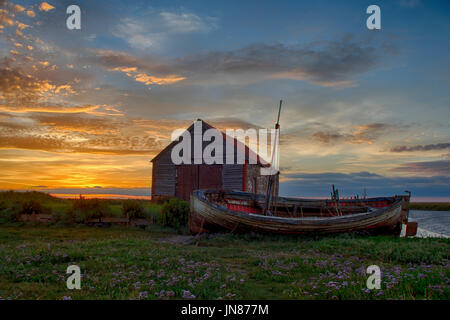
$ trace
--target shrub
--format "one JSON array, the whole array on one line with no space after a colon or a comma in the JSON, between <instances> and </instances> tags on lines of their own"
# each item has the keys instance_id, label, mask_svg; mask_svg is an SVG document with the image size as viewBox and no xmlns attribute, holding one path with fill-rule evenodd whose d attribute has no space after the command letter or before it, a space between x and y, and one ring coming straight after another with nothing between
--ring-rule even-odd
<instances>
[{"instance_id":1,"label":"shrub","mask_svg":"<svg viewBox=\"0 0 450 320\"><path fill-rule=\"evenodd\" d=\"M19 208L16 206L11 206L13 207L4 208L0 209L0 223L3 223L14 222L18 220Z\"/></svg>"},{"instance_id":2,"label":"shrub","mask_svg":"<svg viewBox=\"0 0 450 320\"><path fill-rule=\"evenodd\" d=\"M147 217L151 219L152 223L155 223L159 221L161 213L162 205L154 203L151 203L145 207L145 210Z\"/></svg>"},{"instance_id":3,"label":"shrub","mask_svg":"<svg viewBox=\"0 0 450 320\"><path fill-rule=\"evenodd\" d=\"M141 202L136 200L124 200L122 204L122 211L124 216L128 216L130 219L137 218L144 218L146 217L145 213L144 208Z\"/></svg>"},{"instance_id":4,"label":"shrub","mask_svg":"<svg viewBox=\"0 0 450 320\"><path fill-rule=\"evenodd\" d=\"M76 199L73 203L72 208L73 214L75 217L76 222L84 222L90 219L96 219L109 215L109 210L108 205L106 202L99 199L87 199L82 198Z\"/></svg>"},{"instance_id":5,"label":"shrub","mask_svg":"<svg viewBox=\"0 0 450 320\"><path fill-rule=\"evenodd\" d=\"M169 202L171 198L172 199L171 197L167 197L161 196L163 197L157 197L159 198L152 199L152 202L157 204L158 205L163 205L168 202Z\"/></svg>"},{"instance_id":6,"label":"shrub","mask_svg":"<svg viewBox=\"0 0 450 320\"><path fill-rule=\"evenodd\" d=\"M1 200L0 201L0 211L4 210L4 209L8 208L8 206L6 202L7 201Z\"/></svg>"},{"instance_id":7,"label":"shrub","mask_svg":"<svg viewBox=\"0 0 450 320\"><path fill-rule=\"evenodd\" d=\"M21 203L20 214L41 214L45 211L44 210L40 202L32 199L33 200L28 200L24 201Z\"/></svg>"},{"instance_id":8,"label":"shrub","mask_svg":"<svg viewBox=\"0 0 450 320\"><path fill-rule=\"evenodd\" d=\"M66 226L73 225L76 221L75 213L74 212L72 208L68 208L65 212L57 211L52 213L52 222L61 225Z\"/></svg>"},{"instance_id":9,"label":"shrub","mask_svg":"<svg viewBox=\"0 0 450 320\"><path fill-rule=\"evenodd\" d=\"M174 198L171 199L163 205L161 210L160 221L159 221L162 226L167 226L172 227L177 229L181 229L182 227L187 225L189 212L190 208L188 202Z\"/></svg>"}]
</instances>

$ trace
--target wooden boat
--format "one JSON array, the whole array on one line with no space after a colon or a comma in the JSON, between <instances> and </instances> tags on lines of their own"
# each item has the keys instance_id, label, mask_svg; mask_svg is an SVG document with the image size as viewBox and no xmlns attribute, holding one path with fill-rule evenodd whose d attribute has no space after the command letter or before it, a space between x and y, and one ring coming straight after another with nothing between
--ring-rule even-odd
<instances>
[{"instance_id":1,"label":"wooden boat","mask_svg":"<svg viewBox=\"0 0 450 320\"><path fill-rule=\"evenodd\" d=\"M418 223L408 222L410 194L390 197L354 199L339 199L339 192L333 187L333 192L330 200L299 199L274 196L273 180L280 172L276 172L269 176L264 195L252 193L218 190L198 190L191 193L190 202L189 229L192 234L221 231L242 232L254 232L284 234L305 234L359 232L370 234L385 234L400 235L404 224L407 224L406 235L415 235ZM280 100L277 121L275 125L276 134L279 133L279 124L282 101ZM276 164L274 155L278 147L277 136L273 148L271 164Z\"/></svg>"},{"instance_id":2,"label":"wooden boat","mask_svg":"<svg viewBox=\"0 0 450 320\"><path fill-rule=\"evenodd\" d=\"M274 197L271 205L269 214L264 214L265 196L251 193L217 190L198 190L191 193L190 204L189 229L192 234L208 232L250 232L284 234L319 234L357 232L368 234L383 234L400 235L403 224L408 224L408 218L410 195L361 199L333 199L321 200L280 197Z\"/></svg>"}]
</instances>

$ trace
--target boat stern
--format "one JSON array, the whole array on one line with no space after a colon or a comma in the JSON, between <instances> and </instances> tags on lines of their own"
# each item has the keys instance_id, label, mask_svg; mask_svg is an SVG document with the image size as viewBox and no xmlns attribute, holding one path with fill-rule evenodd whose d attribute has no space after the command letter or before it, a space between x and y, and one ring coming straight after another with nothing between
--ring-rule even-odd
<instances>
[{"instance_id":1,"label":"boat stern","mask_svg":"<svg viewBox=\"0 0 450 320\"><path fill-rule=\"evenodd\" d=\"M410 201L411 193L407 191L408 195L401 196L403 200L402 202L402 206L401 221L402 225L405 225L405 236L414 236L417 234L418 224L417 222L409 221L408 222L409 217Z\"/></svg>"}]
</instances>

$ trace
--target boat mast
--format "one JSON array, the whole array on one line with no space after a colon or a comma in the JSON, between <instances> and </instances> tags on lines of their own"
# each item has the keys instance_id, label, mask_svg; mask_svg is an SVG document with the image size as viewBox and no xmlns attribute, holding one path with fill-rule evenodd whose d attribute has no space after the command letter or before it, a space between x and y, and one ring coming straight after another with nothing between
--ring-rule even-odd
<instances>
[{"instance_id":1,"label":"boat mast","mask_svg":"<svg viewBox=\"0 0 450 320\"><path fill-rule=\"evenodd\" d=\"M271 211L268 209L270 209L270 205L272 193L272 188L274 180L275 175L276 175L280 172L276 172L276 173L270 175L268 181L266 191L266 193L264 211L264 215L272 215ZM279 130L279 122L282 104L282 100L280 100L278 113L276 125L275 123L275 136L273 149L272 153L271 168L271 170L274 163L274 159L275 153L277 146L277 141Z\"/></svg>"}]
</instances>

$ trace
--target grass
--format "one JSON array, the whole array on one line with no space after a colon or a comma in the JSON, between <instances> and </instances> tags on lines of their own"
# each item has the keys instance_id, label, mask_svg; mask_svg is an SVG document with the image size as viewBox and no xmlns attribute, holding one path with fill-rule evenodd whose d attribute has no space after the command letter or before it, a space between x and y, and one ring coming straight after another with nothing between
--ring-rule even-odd
<instances>
[{"instance_id":1,"label":"grass","mask_svg":"<svg viewBox=\"0 0 450 320\"><path fill-rule=\"evenodd\" d=\"M13 226L0 228L0 297L4 299L188 299L192 298L207 299L450 299L449 239L411 239L387 237L360 237L349 235L322 237L305 237L219 234L199 237L180 236L174 231L156 226L143 230L122 227L102 228L80 226L76 227ZM372 264L380 266L382 273L382 290L371 290L366 289L365 269ZM66 268L72 264L79 265L82 273L81 290L67 290L66 285Z\"/></svg>"},{"instance_id":2,"label":"grass","mask_svg":"<svg viewBox=\"0 0 450 320\"><path fill-rule=\"evenodd\" d=\"M450 203L446 202L440 202L442 203L436 202L412 202L410 205L410 209L413 210L420 210L439 211L450 211Z\"/></svg>"},{"instance_id":3,"label":"grass","mask_svg":"<svg viewBox=\"0 0 450 320\"><path fill-rule=\"evenodd\" d=\"M21 203L32 200L40 203L45 212L56 216L65 215L73 206L73 204L76 199L65 199L57 198L45 193L33 191L29 192L4 191L0 193L0 217L2 214L2 210L7 208L20 207ZM101 202L106 204L106 211L105 216L118 217L123 217L125 216L122 209L123 202L128 200L114 199L100 199ZM163 205L160 204L153 203L149 200L135 200L142 204L146 218L147 217L157 216L160 212Z\"/></svg>"}]
</instances>

